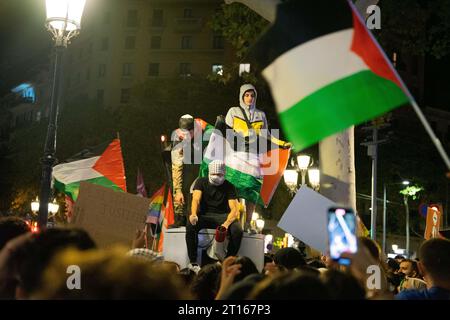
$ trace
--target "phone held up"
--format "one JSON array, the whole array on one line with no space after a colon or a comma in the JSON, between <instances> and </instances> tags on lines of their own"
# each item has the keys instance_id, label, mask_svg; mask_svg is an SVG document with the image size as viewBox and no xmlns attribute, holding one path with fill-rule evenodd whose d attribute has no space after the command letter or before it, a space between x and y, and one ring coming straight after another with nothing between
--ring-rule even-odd
<instances>
[{"instance_id":1,"label":"phone held up","mask_svg":"<svg viewBox=\"0 0 450 320\"><path fill-rule=\"evenodd\" d=\"M345 252L350 253L356 253L357 249L356 222L356 215L352 209L340 207L333 207L328 210L327 218L328 246L330 258L342 265L350 265L351 261L345 258L341 258L341 254Z\"/></svg>"}]
</instances>

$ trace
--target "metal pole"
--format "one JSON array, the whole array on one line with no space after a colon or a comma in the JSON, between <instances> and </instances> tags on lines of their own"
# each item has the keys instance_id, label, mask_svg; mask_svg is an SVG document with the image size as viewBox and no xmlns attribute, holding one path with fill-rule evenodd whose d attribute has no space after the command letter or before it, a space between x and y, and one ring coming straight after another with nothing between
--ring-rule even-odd
<instances>
[{"instance_id":1,"label":"metal pole","mask_svg":"<svg viewBox=\"0 0 450 320\"><path fill-rule=\"evenodd\" d=\"M410 249L410 240L409 221L409 209L408 202L408 198L405 194L404 199L405 206L406 212L406 251L406 257L409 258L410 254L409 247Z\"/></svg>"},{"instance_id":2,"label":"metal pole","mask_svg":"<svg viewBox=\"0 0 450 320\"><path fill-rule=\"evenodd\" d=\"M387 229L386 231L387 212L387 199L386 184L383 184L384 195L383 200L383 236L382 245L383 253L386 254L386 237Z\"/></svg>"},{"instance_id":3,"label":"metal pole","mask_svg":"<svg viewBox=\"0 0 450 320\"><path fill-rule=\"evenodd\" d=\"M373 128L373 139L372 143L369 147L371 148L372 164L372 194L371 205L372 209L371 216L371 239L376 240L376 232L377 210L377 161L378 133L378 129L375 125Z\"/></svg>"},{"instance_id":4,"label":"metal pole","mask_svg":"<svg viewBox=\"0 0 450 320\"><path fill-rule=\"evenodd\" d=\"M306 170L301 170L302 182L302 186L306 185L305 184Z\"/></svg>"},{"instance_id":5,"label":"metal pole","mask_svg":"<svg viewBox=\"0 0 450 320\"><path fill-rule=\"evenodd\" d=\"M45 144L44 155L41 160L42 166L42 170L40 190L40 204L39 209L38 222L40 229L46 228L48 216L48 206L51 190L51 184L52 168L56 161L55 155L56 149L56 136L58 112L60 101L60 81L62 74L62 68L61 64L65 46L61 45L58 45L54 47L55 53L55 57L53 78L50 109L49 122Z\"/></svg>"}]
</instances>

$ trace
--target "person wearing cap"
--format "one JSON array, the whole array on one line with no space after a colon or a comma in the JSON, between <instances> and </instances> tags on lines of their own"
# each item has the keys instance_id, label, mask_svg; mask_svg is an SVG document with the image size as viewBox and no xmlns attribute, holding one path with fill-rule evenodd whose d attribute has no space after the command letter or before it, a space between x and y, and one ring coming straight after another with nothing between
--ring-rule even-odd
<instances>
[{"instance_id":1,"label":"person wearing cap","mask_svg":"<svg viewBox=\"0 0 450 320\"><path fill-rule=\"evenodd\" d=\"M227 256L236 256L239 250L242 238L242 230L237 220L238 214L237 197L235 187L225 179L225 165L223 161L219 160L214 160L208 166L208 177L199 178L194 185L194 189L190 216L186 228L186 241L190 263L189 268L197 273L200 268L196 263L197 259L198 233L201 229L208 228L215 229L219 226L223 226L228 230L229 240L227 251Z\"/></svg>"},{"instance_id":2,"label":"person wearing cap","mask_svg":"<svg viewBox=\"0 0 450 320\"><path fill-rule=\"evenodd\" d=\"M239 98L239 106L230 108L227 113L225 120L226 125L234 130L234 132L243 137L245 142L247 152L258 152L255 150L251 150L249 146L250 144L255 143L256 136L262 136L272 143L286 149L292 147L291 143L280 140L271 135L267 130L269 129L267 119L265 112L256 108L257 90L252 84L245 84L240 87ZM246 200L246 215L247 213L246 229L249 229L249 223L251 220L256 204Z\"/></svg>"},{"instance_id":3,"label":"person wearing cap","mask_svg":"<svg viewBox=\"0 0 450 320\"><path fill-rule=\"evenodd\" d=\"M174 131L172 135L172 148L171 152L173 192L174 196L174 201L175 223L168 228L175 228L186 225L187 212L191 202L190 189L195 180L198 176L201 160L202 148L201 144L202 140L201 136L202 132L202 128L191 115L187 114L179 118L179 128Z\"/></svg>"}]
</instances>

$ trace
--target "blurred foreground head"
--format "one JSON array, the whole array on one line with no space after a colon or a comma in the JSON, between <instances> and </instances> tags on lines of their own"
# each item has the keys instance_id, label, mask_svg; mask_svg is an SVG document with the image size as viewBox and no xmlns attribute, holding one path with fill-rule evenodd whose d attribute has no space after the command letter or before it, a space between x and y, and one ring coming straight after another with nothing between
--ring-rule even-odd
<instances>
[{"instance_id":1,"label":"blurred foreground head","mask_svg":"<svg viewBox=\"0 0 450 320\"><path fill-rule=\"evenodd\" d=\"M431 281L435 286L450 287L450 240L444 239L434 238L424 242L419 249L420 260L419 264L427 281Z\"/></svg>"},{"instance_id":2,"label":"blurred foreground head","mask_svg":"<svg viewBox=\"0 0 450 320\"><path fill-rule=\"evenodd\" d=\"M54 256L61 250L72 247L82 250L88 250L96 247L95 243L86 231L78 228L55 228L43 230L42 232L34 234L15 252L14 259L15 271L17 282L16 298L27 298L39 287L42 277L43 271Z\"/></svg>"},{"instance_id":3,"label":"blurred foreground head","mask_svg":"<svg viewBox=\"0 0 450 320\"><path fill-rule=\"evenodd\" d=\"M8 241L22 234L29 232L30 228L24 220L18 217L0 217L0 251L5 246Z\"/></svg>"},{"instance_id":4,"label":"blurred foreground head","mask_svg":"<svg viewBox=\"0 0 450 320\"><path fill-rule=\"evenodd\" d=\"M42 299L139 299L164 300L189 299L188 294L179 277L174 277L172 267L159 263L153 263L125 256L121 247L111 250L100 250L80 251L73 249L66 250L57 255L45 271L42 285L31 298ZM80 289L68 289L68 282L76 288L77 282L75 277L76 271L71 274L66 273L70 265L80 269L79 285Z\"/></svg>"}]
</instances>

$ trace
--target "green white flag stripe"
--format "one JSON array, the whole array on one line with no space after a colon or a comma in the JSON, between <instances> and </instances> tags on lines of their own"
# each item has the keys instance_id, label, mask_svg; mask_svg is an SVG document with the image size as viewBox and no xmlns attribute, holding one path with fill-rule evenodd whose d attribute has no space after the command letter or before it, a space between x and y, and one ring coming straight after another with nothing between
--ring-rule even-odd
<instances>
[{"instance_id":1,"label":"green white flag stripe","mask_svg":"<svg viewBox=\"0 0 450 320\"><path fill-rule=\"evenodd\" d=\"M211 136L210 141L206 150L200 170L200 176L207 176L208 168L208 164L212 161L217 159L224 160L226 167L226 173L225 178L235 186L238 192L238 197L257 203L261 200L259 195L262 184L262 179L258 155L244 152L235 151L223 136L214 132Z\"/></svg>"},{"instance_id":2,"label":"green white flag stripe","mask_svg":"<svg viewBox=\"0 0 450 320\"><path fill-rule=\"evenodd\" d=\"M229 142L221 135L214 132L211 136L207 149L205 151L204 159L207 159L209 162L215 160L223 160L227 167L234 170L240 171L241 173L250 175L256 177L261 178L260 161L256 154L249 153L244 151L235 151Z\"/></svg>"},{"instance_id":3,"label":"green white flag stripe","mask_svg":"<svg viewBox=\"0 0 450 320\"><path fill-rule=\"evenodd\" d=\"M278 57L274 62L264 69L263 74L271 86L272 94L277 106L277 111L280 113L292 107L306 97L327 85L361 71L370 69L362 59L351 50L354 29L350 28L319 37L302 44L286 52Z\"/></svg>"},{"instance_id":4,"label":"green white flag stripe","mask_svg":"<svg viewBox=\"0 0 450 320\"><path fill-rule=\"evenodd\" d=\"M61 183L66 184L98 178L104 176L92 168L100 157L99 156L90 158L76 161L65 163L58 165L53 168L53 177Z\"/></svg>"}]
</instances>

